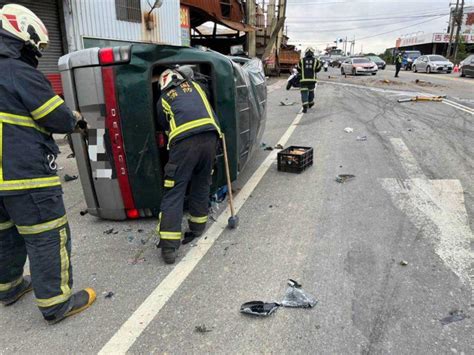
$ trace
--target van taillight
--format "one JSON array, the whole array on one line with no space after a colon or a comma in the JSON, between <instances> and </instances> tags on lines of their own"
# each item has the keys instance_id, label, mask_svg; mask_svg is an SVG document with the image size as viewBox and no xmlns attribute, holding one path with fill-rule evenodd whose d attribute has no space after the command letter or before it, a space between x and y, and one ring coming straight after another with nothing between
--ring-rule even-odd
<instances>
[{"instance_id":1,"label":"van taillight","mask_svg":"<svg viewBox=\"0 0 474 355\"><path fill-rule=\"evenodd\" d=\"M105 124L109 134L115 166L117 179L119 184L124 205L128 218L138 218L139 216L138 211L136 210L130 185L127 166L121 127L120 115L117 100L115 84L115 75L113 67L102 67L102 76L106 111Z\"/></svg>"},{"instance_id":2,"label":"van taillight","mask_svg":"<svg viewBox=\"0 0 474 355\"><path fill-rule=\"evenodd\" d=\"M104 48L99 50L99 61L101 65L119 64L126 63L130 61L131 46L121 46L119 47Z\"/></svg>"}]
</instances>

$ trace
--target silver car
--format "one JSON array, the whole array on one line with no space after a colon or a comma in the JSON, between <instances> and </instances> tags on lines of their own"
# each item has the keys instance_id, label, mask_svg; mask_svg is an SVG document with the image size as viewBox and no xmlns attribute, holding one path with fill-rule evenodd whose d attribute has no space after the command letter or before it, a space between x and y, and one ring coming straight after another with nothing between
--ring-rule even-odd
<instances>
[{"instance_id":1,"label":"silver car","mask_svg":"<svg viewBox=\"0 0 474 355\"><path fill-rule=\"evenodd\" d=\"M439 55L424 55L417 58L413 64L412 68L414 72L424 72L428 73L435 72L444 72L451 73L454 67L453 63L444 57Z\"/></svg>"}]
</instances>

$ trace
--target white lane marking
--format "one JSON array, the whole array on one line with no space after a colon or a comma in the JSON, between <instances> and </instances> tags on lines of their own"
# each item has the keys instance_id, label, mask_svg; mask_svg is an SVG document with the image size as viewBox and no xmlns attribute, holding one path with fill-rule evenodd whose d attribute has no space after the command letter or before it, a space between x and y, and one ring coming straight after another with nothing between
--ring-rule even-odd
<instances>
[{"instance_id":1,"label":"white lane marking","mask_svg":"<svg viewBox=\"0 0 474 355\"><path fill-rule=\"evenodd\" d=\"M405 144L402 139L398 138L390 138L390 141L393 147L399 158L401 163L405 170L409 178L424 178L425 176L422 170L418 164L416 160L408 148Z\"/></svg>"},{"instance_id":2,"label":"white lane marking","mask_svg":"<svg viewBox=\"0 0 474 355\"><path fill-rule=\"evenodd\" d=\"M469 225L469 221L464 199L464 193L460 180L428 180L421 170L416 160L400 138L391 138L390 140L409 178L404 180L390 178L386 179L380 179L381 184L401 211L405 213L416 227L422 232L424 236L432 239L435 243L435 252L441 259L459 278L464 284L469 284L474 291L474 281L471 276L473 256L470 245L474 241L474 237Z\"/></svg>"},{"instance_id":3,"label":"white lane marking","mask_svg":"<svg viewBox=\"0 0 474 355\"><path fill-rule=\"evenodd\" d=\"M400 96L419 96L436 97L437 95L426 93L421 92L407 91L387 89L383 88L371 87L361 85L346 83L341 83L322 80L318 81L323 83L328 84L343 86L369 90L374 92L394 94ZM474 109L469 107L447 99L443 99L441 102L445 104L453 107L462 111L472 114L474 114Z\"/></svg>"},{"instance_id":4,"label":"white lane marking","mask_svg":"<svg viewBox=\"0 0 474 355\"><path fill-rule=\"evenodd\" d=\"M474 115L474 109L473 109L469 107L458 103L450 100L444 99L442 102L447 105L451 106L458 109L471 114L472 115Z\"/></svg>"},{"instance_id":5,"label":"white lane marking","mask_svg":"<svg viewBox=\"0 0 474 355\"><path fill-rule=\"evenodd\" d=\"M230 216L230 210L228 206L226 209L209 228L205 235L206 239L202 236L197 243L197 246L191 249L156 288L104 346L98 354L125 354L160 311L171 297L206 254L225 229L226 229L228 217ZM239 211L275 160L277 156L278 151L274 150L267 157L236 196L234 200L236 214ZM304 114L299 113L278 143L285 146Z\"/></svg>"},{"instance_id":6,"label":"white lane marking","mask_svg":"<svg viewBox=\"0 0 474 355\"><path fill-rule=\"evenodd\" d=\"M407 215L415 226L422 232L424 237L432 239L435 243L435 252L441 259L459 278L462 282L473 287L472 281L469 276L473 255L470 249L470 244L473 239L473 234L469 226L467 213L464 202L464 192L459 180L429 180L416 178L402 181L395 179L381 179L381 183L399 209Z\"/></svg>"}]
</instances>

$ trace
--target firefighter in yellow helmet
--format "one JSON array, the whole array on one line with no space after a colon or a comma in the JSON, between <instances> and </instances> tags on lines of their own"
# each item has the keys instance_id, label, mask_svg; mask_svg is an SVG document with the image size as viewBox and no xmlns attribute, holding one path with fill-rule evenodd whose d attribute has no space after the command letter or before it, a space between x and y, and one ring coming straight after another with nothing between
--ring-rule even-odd
<instances>
[{"instance_id":1,"label":"firefighter in yellow helmet","mask_svg":"<svg viewBox=\"0 0 474 355\"><path fill-rule=\"evenodd\" d=\"M56 323L89 307L95 299L95 292L88 288L72 294L73 278L70 258L71 252L70 231L63 202L60 182L57 172L56 158L59 150L52 137L52 133L67 133L73 131L75 124L75 115L66 106L61 98L54 93L49 82L37 69L38 61L48 44L48 33L42 21L30 10L20 5L6 4L0 10L0 206L0 303L6 306L13 304L32 289L35 293L37 305L48 323ZM31 277L23 275L27 255L30 263Z\"/></svg>"},{"instance_id":2,"label":"firefighter in yellow helmet","mask_svg":"<svg viewBox=\"0 0 474 355\"><path fill-rule=\"evenodd\" d=\"M168 132L169 160L164 169L164 192L161 204L159 224L157 230L160 237L159 245L163 260L170 265L175 262L177 251L181 243L182 234L181 230L184 198L189 183L189 231L185 233L183 244L203 234L208 217L208 208L212 169L214 164L218 139L221 133L217 118L201 85L192 79L192 74L186 74L182 71L167 69L160 75L160 83L161 95L157 103L158 123L162 130Z\"/></svg>"},{"instance_id":3,"label":"firefighter in yellow helmet","mask_svg":"<svg viewBox=\"0 0 474 355\"><path fill-rule=\"evenodd\" d=\"M314 104L314 94L317 78L317 73L321 70L322 64L320 60L314 57L314 50L312 47L308 47L305 51L305 55L300 61L297 67L298 72L300 75L300 87L302 102L303 109L303 113L306 113L308 108L311 108Z\"/></svg>"}]
</instances>

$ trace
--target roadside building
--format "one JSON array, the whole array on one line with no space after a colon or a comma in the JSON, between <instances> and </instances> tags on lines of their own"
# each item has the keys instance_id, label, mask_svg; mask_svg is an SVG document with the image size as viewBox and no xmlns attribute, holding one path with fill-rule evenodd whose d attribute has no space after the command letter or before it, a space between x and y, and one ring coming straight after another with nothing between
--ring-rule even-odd
<instances>
[{"instance_id":1,"label":"roadside building","mask_svg":"<svg viewBox=\"0 0 474 355\"><path fill-rule=\"evenodd\" d=\"M40 62L39 68L51 82L54 89L58 94L62 94L62 87L57 65L59 57L69 52L86 48L128 44L133 43L163 43L177 45L181 45L180 10L180 0L165 0L157 3L162 3L160 7L150 12L150 5L156 1L138 0L0 0L0 7L10 2L25 6L37 14L45 24L49 32L50 40L50 45Z\"/></svg>"},{"instance_id":2,"label":"roadside building","mask_svg":"<svg viewBox=\"0 0 474 355\"><path fill-rule=\"evenodd\" d=\"M425 33L397 39L394 50L397 52L399 51L414 50L419 50L423 54L436 54L445 55L447 50L448 45L450 36L449 33ZM474 33L470 34L462 34L461 36L465 44L474 44Z\"/></svg>"}]
</instances>

